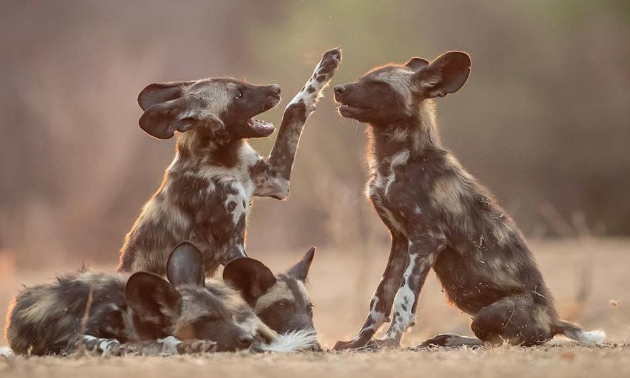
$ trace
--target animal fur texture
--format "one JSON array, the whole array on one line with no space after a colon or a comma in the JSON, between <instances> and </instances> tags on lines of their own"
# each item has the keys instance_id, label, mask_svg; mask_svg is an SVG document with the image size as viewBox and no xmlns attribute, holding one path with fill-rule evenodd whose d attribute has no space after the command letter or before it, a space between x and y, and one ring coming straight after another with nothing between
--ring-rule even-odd
<instances>
[{"instance_id":1,"label":"animal fur texture","mask_svg":"<svg viewBox=\"0 0 630 378\"><path fill-rule=\"evenodd\" d=\"M169 252L181 241L190 241L202 251L205 270L210 276L220 266L240 257L246 257L245 244L246 219L253 197L258 196L284 199L288 197L290 176L302 129L341 61L341 50L337 48L326 52L303 88L286 107L275 145L267 158L260 157L247 142L246 138L265 137L273 133L273 125L252 118L258 114L274 107L280 101L280 89L277 85L257 86L230 79L206 79L197 81L151 84L140 93L138 100L144 113L140 119L140 127L155 138L166 139L172 137L178 131L175 157L166 171L161 186L144 207L126 238L120 254L119 272L146 271L164 275Z\"/></svg>"},{"instance_id":2,"label":"animal fur texture","mask_svg":"<svg viewBox=\"0 0 630 378\"><path fill-rule=\"evenodd\" d=\"M421 58L413 58L404 65L391 64L373 69L356 82L334 87L340 115L368 124L369 144L367 148L370 172L366 193L378 215L391 233L392 241L389 261L370 304L370 311L364 324L354 340L337 342L335 349L359 348L367 345L397 347L405 331L414 324L418 297L429 271L434 270L450 301L473 318L471 329L477 337L476 343L527 345L541 344L559 333L585 344L600 342L604 337L602 332L585 332L575 325L560 320L554 306L552 296L520 231L489 191L464 169L452 153L442 145L437 128L434 99L458 91L468 79L472 62L468 54L461 52L447 52L431 62ZM444 333L427 342L432 345L470 345L470 339ZM387 320L392 322L383 339L372 340L374 334Z\"/></svg>"},{"instance_id":3,"label":"animal fur texture","mask_svg":"<svg viewBox=\"0 0 630 378\"><path fill-rule=\"evenodd\" d=\"M62 276L54 283L27 288L15 297L13 306L8 310L6 336L15 354L43 355L54 354L70 354L84 350L91 353L107 355L139 354L146 355L168 355L249 349L271 351L318 350L318 346L312 320L298 329L281 336L262 321L241 294L258 290L250 286L258 281L232 281L229 276L242 276L248 274L266 275L270 270L254 259L243 259L234 266L227 265L225 282L205 279L201 252L189 243L182 243L172 253L167 266L168 281L150 273L139 272L128 277L94 272L84 269L78 273ZM292 317L307 310L294 306L290 310L281 314L290 325ZM307 269L303 260L295 266ZM307 263L312 261L313 250Z\"/></svg>"}]
</instances>

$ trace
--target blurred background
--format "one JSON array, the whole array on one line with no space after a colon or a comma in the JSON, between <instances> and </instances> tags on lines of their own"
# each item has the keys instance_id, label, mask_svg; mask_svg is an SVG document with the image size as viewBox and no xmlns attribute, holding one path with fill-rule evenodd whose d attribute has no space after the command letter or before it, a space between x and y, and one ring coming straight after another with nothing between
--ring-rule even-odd
<instances>
[{"instance_id":1,"label":"blurred background","mask_svg":"<svg viewBox=\"0 0 630 378\"><path fill-rule=\"evenodd\" d=\"M413 55L431 59L448 50L464 50L472 55L473 73L462 91L438 101L438 118L444 144L453 150L466 168L492 190L531 242L544 270L552 272L563 266L562 274L551 273L552 289L567 288L565 302L584 301L585 293L599 292L591 312L574 318L597 325L613 310L619 338L624 338L630 314L618 315L629 282L623 269L612 278L613 268L629 262L630 208L630 4L627 0L433 1L178 1L155 0L121 1L1 1L0 20L0 276L8 293L0 301L3 305L21 284L44 279L31 272L74 268L82 262L110 268L116 263L122 242L144 202L152 195L173 155L174 140L158 141L143 133L137 125L141 112L135 97L148 83L227 75L259 84L276 83L283 87L283 103L262 117L279 125L284 106L301 87L326 49L342 45L345 59L332 84L354 80L374 66L392 61L404 63ZM312 280L314 295L323 303L355 307L338 320L345 329L326 328L331 340L358 328L387 256L389 235L362 195L366 174L364 158L364 125L337 116L330 89L307 124L300 144L288 202L257 199L248 221L248 250L251 256L271 261L280 270L312 244L321 248ZM268 154L276 135L251 142L263 156ZM466 323L458 317L453 324Z\"/></svg>"}]
</instances>

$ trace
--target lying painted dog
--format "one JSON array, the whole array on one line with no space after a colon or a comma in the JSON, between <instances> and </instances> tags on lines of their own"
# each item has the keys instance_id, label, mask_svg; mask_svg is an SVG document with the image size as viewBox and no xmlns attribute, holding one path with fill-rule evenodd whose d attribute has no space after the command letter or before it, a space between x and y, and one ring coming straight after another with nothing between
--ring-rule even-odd
<instances>
[{"instance_id":1,"label":"lying painted dog","mask_svg":"<svg viewBox=\"0 0 630 378\"><path fill-rule=\"evenodd\" d=\"M300 286L291 275L299 275L304 280L313 257L313 249L285 275L273 276L268 268L258 261L248 258L236 260L224 269L224 281L206 280L200 251L189 243L181 243L170 255L167 266L168 281L152 273L138 272L127 277L94 272L84 269L78 273L59 277L57 282L28 288L17 295L7 317L8 321L6 336L14 353L26 355L70 354L84 350L95 354L112 355L132 354L151 355L166 355L244 350L249 349L261 351L292 351L319 348L312 324L312 307L307 297L287 298L295 292L283 288ZM292 315L303 311L294 318L308 317L311 321L307 329L278 335L277 331L284 331L287 326L268 325L254 312L257 305L263 313L282 301L307 303L304 307L292 306L293 313L278 315L277 320L291 323Z\"/></svg>"}]
</instances>

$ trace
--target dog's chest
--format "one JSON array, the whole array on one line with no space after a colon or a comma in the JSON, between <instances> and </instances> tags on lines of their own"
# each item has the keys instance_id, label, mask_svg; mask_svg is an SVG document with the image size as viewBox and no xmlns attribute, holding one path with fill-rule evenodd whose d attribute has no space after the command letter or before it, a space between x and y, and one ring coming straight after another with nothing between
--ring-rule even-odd
<instances>
[{"instance_id":1,"label":"dog's chest","mask_svg":"<svg viewBox=\"0 0 630 378\"><path fill-rule=\"evenodd\" d=\"M389 172L385 175L376 171L368 182L367 189L367 194L380 217L384 220L387 225L404 234L406 234L406 230L404 226L404 214L400 214L393 205L392 201L397 200L392 197L390 191L391 185L396 182L396 177L395 173Z\"/></svg>"},{"instance_id":2,"label":"dog's chest","mask_svg":"<svg viewBox=\"0 0 630 378\"><path fill-rule=\"evenodd\" d=\"M199 193L205 197L203 201L199 202L192 210L194 214L194 222L197 236L204 237L220 243L231 243L243 235L246 223L246 218L255 187L250 175L250 167L254 165L258 155L251 148L246 150L239 157L238 163L232 167L209 165L203 167L193 174L205 183Z\"/></svg>"}]
</instances>

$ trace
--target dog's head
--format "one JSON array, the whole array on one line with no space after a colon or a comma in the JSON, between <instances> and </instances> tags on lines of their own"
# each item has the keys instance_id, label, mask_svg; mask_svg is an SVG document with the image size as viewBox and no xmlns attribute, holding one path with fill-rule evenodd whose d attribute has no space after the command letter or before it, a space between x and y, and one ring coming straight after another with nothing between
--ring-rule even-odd
<instances>
[{"instance_id":1,"label":"dog's head","mask_svg":"<svg viewBox=\"0 0 630 378\"><path fill-rule=\"evenodd\" d=\"M225 287L220 292L213 287L206 287L202 253L190 243L182 243L171 253L167 266L167 281L156 275L145 272L139 272L132 275L127 282L125 294L128 305L133 311L134 325L141 339L154 339L171 335L181 340L194 339L210 340L217 342L217 351L235 351L249 348L255 335L243 324L255 317L249 306L236 291Z\"/></svg>"},{"instance_id":2,"label":"dog's head","mask_svg":"<svg viewBox=\"0 0 630 378\"><path fill-rule=\"evenodd\" d=\"M231 79L221 78L213 78L195 81L150 84L138 95L138 103L144 112L139 121L140 127L149 134L160 139L168 139L173 137L175 131L183 132L194 130L207 136L208 140L226 141L244 138L268 137L274 130L272 123L256 120L253 117L276 106L280 100L280 87L276 85L257 86Z\"/></svg>"},{"instance_id":3,"label":"dog's head","mask_svg":"<svg viewBox=\"0 0 630 378\"><path fill-rule=\"evenodd\" d=\"M238 289L260 319L273 330L280 334L284 334L293 331L314 331L313 316L313 306L305 286L305 282L315 253L315 248L311 248L300 261L283 274L274 275L269 268L259 261L251 258L240 258L231 262L224 268L223 279L234 288Z\"/></svg>"},{"instance_id":4,"label":"dog's head","mask_svg":"<svg viewBox=\"0 0 630 378\"><path fill-rule=\"evenodd\" d=\"M445 53L431 62L421 58L413 58L404 65L391 64L374 69L363 76L359 81L334 87L335 99L339 105L339 112L342 116L377 125L397 123L414 116L420 102L426 99L438 97L443 97L447 94L456 92L464 85L470 73L471 63L469 55L463 52L454 51Z\"/></svg>"}]
</instances>

